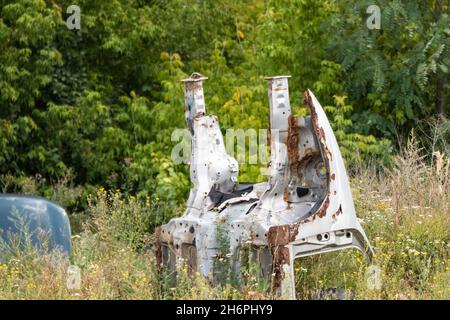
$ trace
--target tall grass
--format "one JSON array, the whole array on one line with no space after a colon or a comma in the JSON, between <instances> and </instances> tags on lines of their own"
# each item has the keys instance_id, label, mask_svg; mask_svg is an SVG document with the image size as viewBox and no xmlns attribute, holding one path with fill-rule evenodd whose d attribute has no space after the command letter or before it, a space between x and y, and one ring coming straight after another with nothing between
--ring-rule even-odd
<instances>
[{"instance_id":1,"label":"tall grass","mask_svg":"<svg viewBox=\"0 0 450 320\"><path fill-rule=\"evenodd\" d=\"M370 290L367 285L366 271L369 266L365 260L358 252L350 250L296 260L295 266L298 297L302 299L322 298L391 299L450 299L450 272L449 268L450 222L449 206L450 202L450 160L447 153L437 151L427 155L415 139L411 139L395 159L393 168L382 170L360 169L352 178L353 193L358 215L376 253L373 263L381 269L381 289ZM249 271L244 287L236 288L230 282L214 288L200 277L190 278L185 270L180 266L178 282L175 287L169 275L157 273L153 245L153 227L181 213L156 199L148 199L143 202L117 192L100 189L88 201L87 220L82 224L81 231L73 236L73 251L69 259L58 253L47 254L18 251L0 263L0 299L245 299L269 299L274 297L262 290L254 273ZM77 265L81 270L81 288L69 290L66 284L68 265Z\"/></svg>"},{"instance_id":2,"label":"tall grass","mask_svg":"<svg viewBox=\"0 0 450 320\"><path fill-rule=\"evenodd\" d=\"M393 168L382 171L367 169L358 170L358 174L352 178L353 192L357 213L375 251L375 256L372 263L381 269L381 290L368 290L366 270L369 266L359 252L349 250L334 254L327 254L298 260L296 265L297 273L297 289L301 298L321 297L326 288L340 288L345 290L343 297L353 297L357 299L450 299L450 272L449 267L450 235L450 171L450 160L447 154L436 152L432 155L426 155L413 135L406 146L394 160Z\"/></svg>"}]
</instances>

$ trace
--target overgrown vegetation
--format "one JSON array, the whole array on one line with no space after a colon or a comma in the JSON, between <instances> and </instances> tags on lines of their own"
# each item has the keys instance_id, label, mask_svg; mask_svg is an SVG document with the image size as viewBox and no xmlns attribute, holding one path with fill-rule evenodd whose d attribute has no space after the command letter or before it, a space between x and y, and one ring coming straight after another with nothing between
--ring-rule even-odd
<instances>
[{"instance_id":1,"label":"overgrown vegetation","mask_svg":"<svg viewBox=\"0 0 450 320\"><path fill-rule=\"evenodd\" d=\"M81 11L81 30L69 30L66 25L68 1L20 0L1 0L0 5L0 183L2 192L26 192L27 178L36 177L40 182L34 192L50 196L53 186L70 173L70 183L80 188L66 206L72 212L86 209L88 195L99 186L137 196L142 200L151 195L176 203L184 199L189 186L186 167L174 165L170 159L172 131L176 128L184 128L182 87L179 81L193 71L201 72L211 79L204 85L208 111L220 116L222 128L268 129L267 91L264 75L291 74L291 102L295 112L302 112L302 91L309 87L313 89L323 105L336 106L332 121L348 162L372 159L374 163L385 163L396 146L398 136L406 137L410 129L420 121L437 113L441 116L447 114L450 34L448 2L436 0L414 3L407 1L375 1L381 8L382 30L369 30L366 25L366 8L374 1L269 1L252 0L207 2L196 0L153 1L147 4L137 1L114 0L107 3L78 0ZM262 180L258 165L242 165L242 181Z\"/></svg>"},{"instance_id":2,"label":"overgrown vegetation","mask_svg":"<svg viewBox=\"0 0 450 320\"><path fill-rule=\"evenodd\" d=\"M448 191L450 186L450 157L437 153L433 158L433 162L425 160L424 149L419 148L417 141L412 137L400 156L395 156L393 169L377 173L367 169L361 171L353 177L352 182L356 208L358 215L375 251L374 265L380 267L382 285L380 290L368 290L366 269L369 267L360 252L350 250L336 254L316 256L311 258L298 260L297 269L298 273L297 286L303 298L320 297L321 288L336 288L345 290L346 297L352 297L368 299L450 299L450 280L450 217L449 212L450 196Z\"/></svg>"},{"instance_id":3,"label":"overgrown vegetation","mask_svg":"<svg viewBox=\"0 0 450 320\"><path fill-rule=\"evenodd\" d=\"M423 154L415 141L411 139L402 156L396 156L394 169L382 173L366 169L353 176L353 190L357 210L376 253L373 264L379 266L381 271L381 290L368 290L366 269L370 266L358 252L349 250L334 254L328 254L297 260L296 267L298 298L415 299L450 299L450 249L450 217L449 213L450 159L447 155L436 155L432 163L424 161ZM187 268L179 267L177 286L172 283L170 275L158 273L153 248L153 234L146 231L154 218L169 219L163 214L177 214L170 211L157 199L148 199L144 204L133 197L101 189L88 201L89 220L84 223L81 232L73 236L73 251L69 260L57 254L38 256L34 250L18 251L7 260L0 264L0 298L91 299L273 299L267 290L271 285L259 279L256 267L248 265L242 274L244 287L237 286L234 277L225 277L220 286L213 289L207 281L199 277L192 279L188 274ZM71 263L81 267L82 280L80 290L69 290L66 285L67 269ZM345 292L332 294L328 292L334 287ZM224 254L222 268L227 258Z\"/></svg>"},{"instance_id":4,"label":"overgrown vegetation","mask_svg":"<svg viewBox=\"0 0 450 320\"><path fill-rule=\"evenodd\" d=\"M350 172L357 211L377 253L376 260L382 271L383 285L381 290L367 291L364 277L366 265L356 252L349 251L333 256L316 257L299 261L298 293L301 298L325 297L322 289L336 286L359 298L449 298L449 160L450 122L448 117L450 54L449 3L441 0L418 1L276 0L205 1L185 0L143 2L139 0L77 1L81 9L81 30L69 30L66 26L68 0L0 0L0 191L44 196L57 202L69 212L74 234L71 262L56 254L39 256L31 249L0 264L0 298L270 298L250 265L244 275L245 285L241 293L228 280L215 290L198 278L193 281L184 271L177 287L173 289L169 277L156 273L153 250L153 228L182 212L189 187L188 166L174 164L170 157L175 142L170 140L174 129L185 128L181 80L195 70L209 77L204 87L208 112L219 115L222 129L268 129L267 86L263 76L290 74L290 95L293 113L306 114L302 99L302 91L311 87L325 108ZM77 264L82 270L82 290L69 291L65 285L68 264ZM366 7L376 3L381 9L381 30L369 30L366 25ZM240 181L261 181L260 165L242 164L240 168Z\"/></svg>"}]
</instances>

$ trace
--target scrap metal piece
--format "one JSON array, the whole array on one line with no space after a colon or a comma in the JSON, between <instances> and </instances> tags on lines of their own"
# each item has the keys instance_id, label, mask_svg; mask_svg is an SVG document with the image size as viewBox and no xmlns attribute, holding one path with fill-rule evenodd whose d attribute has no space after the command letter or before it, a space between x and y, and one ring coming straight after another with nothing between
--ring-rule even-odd
<instances>
[{"instance_id":1,"label":"scrap metal piece","mask_svg":"<svg viewBox=\"0 0 450 320\"><path fill-rule=\"evenodd\" d=\"M219 283L222 273L217 262L226 260L232 272L239 274L242 262L241 256L244 251L250 251L250 255L260 268L260 276L270 281L272 291L288 299L295 298L294 275L294 260L301 257L350 248L356 248L370 257L372 252L366 236L357 219L346 169L335 137L323 109L311 91L304 92L304 103L309 107L310 117L292 116L289 99L288 76L267 77L269 88L271 157L269 168L269 178L267 182L242 186L237 184L238 166L235 159L226 154L217 117L205 115L205 106L202 86L203 76L194 73L190 78L183 80L185 85L185 109L186 121L192 136L191 175L192 187L186 210L182 217L170 220L168 224L158 227L156 231L158 265L176 272L176 264L186 263L191 274L198 272L214 284Z\"/></svg>"},{"instance_id":2,"label":"scrap metal piece","mask_svg":"<svg viewBox=\"0 0 450 320\"><path fill-rule=\"evenodd\" d=\"M30 244L35 247L38 254L44 254L54 251L59 251L66 256L69 256L72 249L70 221L65 210L55 203L46 199L39 197L14 194L0 194L0 262L12 252L18 249L23 250L27 250L26 246Z\"/></svg>"}]
</instances>

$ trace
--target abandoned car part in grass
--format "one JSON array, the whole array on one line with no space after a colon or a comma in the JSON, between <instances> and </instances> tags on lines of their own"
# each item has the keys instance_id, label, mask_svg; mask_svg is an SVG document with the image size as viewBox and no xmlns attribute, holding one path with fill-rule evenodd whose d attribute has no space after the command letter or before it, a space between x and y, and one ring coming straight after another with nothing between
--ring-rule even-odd
<instances>
[{"instance_id":1,"label":"abandoned car part in grass","mask_svg":"<svg viewBox=\"0 0 450 320\"><path fill-rule=\"evenodd\" d=\"M294 276L294 259L349 248L356 248L371 258L372 251L367 238L356 216L348 177L336 139L323 109L312 92L308 90L304 92L304 103L309 107L310 117L291 116L288 85L288 76L267 77L270 114L270 153L269 178L267 182L248 184L237 184L238 162L226 153L217 116L206 114L202 82L208 78L194 72L189 78L184 80L185 120L192 136L192 152L190 162L190 175L192 186L183 216L173 219L155 230L158 266L176 275L177 266L183 265L191 275L200 274L214 284L219 283L221 274L217 267L217 259L225 260L231 271L238 275L242 264L241 255L246 247L249 251L251 259L259 269L260 276L268 281L273 293L287 299L295 299ZM227 255L220 251L220 232L226 234Z\"/></svg>"},{"instance_id":2,"label":"abandoned car part in grass","mask_svg":"<svg viewBox=\"0 0 450 320\"><path fill-rule=\"evenodd\" d=\"M0 261L16 250L23 251L26 246L30 245L36 249L36 253L42 254L57 250L64 254L65 256L69 256L72 247L71 240L71 229L68 216L65 210L55 203L46 199L36 196L31 196L12 194L0 194Z\"/></svg>"}]
</instances>

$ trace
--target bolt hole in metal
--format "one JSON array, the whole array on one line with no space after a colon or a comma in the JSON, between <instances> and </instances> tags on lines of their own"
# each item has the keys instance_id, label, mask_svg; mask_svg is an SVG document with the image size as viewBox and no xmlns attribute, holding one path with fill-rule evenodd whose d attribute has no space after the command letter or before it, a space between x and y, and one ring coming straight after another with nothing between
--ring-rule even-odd
<instances>
[{"instance_id":1,"label":"bolt hole in metal","mask_svg":"<svg viewBox=\"0 0 450 320\"><path fill-rule=\"evenodd\" d=\"M323 234L322 236L322 234L318 234L317 236L317 240L320 241L325 241L329 239L329 234L327 233Z\"/></svg>"}]
</instances>

